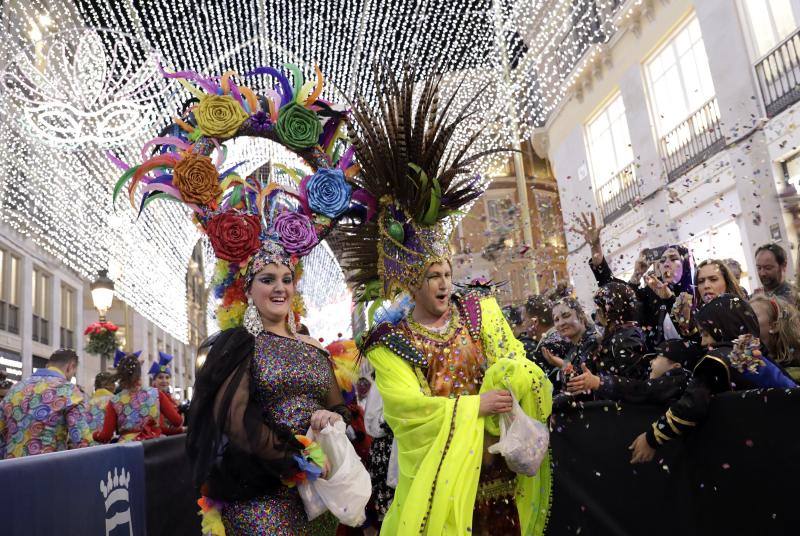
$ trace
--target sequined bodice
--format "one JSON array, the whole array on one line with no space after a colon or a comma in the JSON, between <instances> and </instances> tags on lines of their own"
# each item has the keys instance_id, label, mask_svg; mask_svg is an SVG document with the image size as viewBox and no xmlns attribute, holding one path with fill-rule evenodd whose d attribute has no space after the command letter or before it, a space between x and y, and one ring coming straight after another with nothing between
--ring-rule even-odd
<instances>
[{"instance_id":1,"label":"sequined bodice","mask_svg":"<svg viewBox=\"0 0 800 536\"><path fill-rule=\"evenodd\" d=\"M256 339L256 349L251 366L251 379L254 383L256 399L270 419L277 424L288 427L296 434L305 434L309 428L311 415L314 411L325 408L329 387L334 380L328 360L321 351L301 341L262 332Z\"/></svg>"}]
</instances>

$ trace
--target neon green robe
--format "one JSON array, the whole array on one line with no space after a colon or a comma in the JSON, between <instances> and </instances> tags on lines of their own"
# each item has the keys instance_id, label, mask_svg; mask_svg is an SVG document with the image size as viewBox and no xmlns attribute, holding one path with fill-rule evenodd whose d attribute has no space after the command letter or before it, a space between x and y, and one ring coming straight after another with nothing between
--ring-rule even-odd
<instances>
[{"instance_id":1,"label":"neon green robe","mask_svg":"<svg viewBox=\"0 0 800 536\"><path fill-rule=\"evenodd\" d=\"M384 519L381 534L396 536L426 534L433 536L470 534L483 452L484 429L494 435L499 435L497 416L486 418L478 416L479 394L452 398L426 396L417 374L410 363L385 346L380 344L368 349L367 357L376 370L376 383L384 402L385 419L394 432L398 447L399 481L392 504ZM480 337L488 365L480 391L510 387L525 413L543 422L549 417L552 405L552 385L539 367L526 359L523 345L514 337L495 299L489 295L480 301L482 323ZM535 477L517 476L516 499L523 535L543 535L549 511L551 480L550 456L548 454Z\"/></svg>"}]
</instances>

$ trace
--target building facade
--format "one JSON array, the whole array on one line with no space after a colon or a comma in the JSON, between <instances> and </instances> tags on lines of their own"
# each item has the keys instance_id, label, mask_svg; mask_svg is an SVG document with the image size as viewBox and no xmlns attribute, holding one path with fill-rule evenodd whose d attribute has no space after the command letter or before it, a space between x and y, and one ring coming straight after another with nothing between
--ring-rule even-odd
<instances>
[{"instance_id":1,"label":"building facade","mask_svg":"<svg viewBox=\"0 0 800 536\"><path fill-rule=\"evenodd\" d=\"M466 281L481 277L506 284L500 288L498 299L503 304L522 304L529 295L545 291L560 282L567 281L566 246L557 184L547 161L538 156L529 142L524 142L522 157L533 244L525 244L519 194L513 158L508 158L504 165L489 172L491 183L483 196L475 202L468 213L461 219L452 236L454 281Z\"/></svg>"},{"instance_id":2,"label":"building facade","mask_svg":"<svg viewBox=\"0 0 800 536\"><path fill-rule=\"evenodd\" d=\"M89 393L93 392L94 377L101 369L100 356L85 353L86 338L83 334L84 328L100 319L91 299L90 282L82 279L31 241L4 224L0 223L0 368L12 381L16 381L47 365L49 356L58 348L74 348L80 357L76 382ZM144 384L149 381L146 375L151 363L158 359L158 350L173 355L173 393L181 399L190 398L194 377L196 348L205 336L205 309L195 303L199 297L204 306L205 292L197 285L202 285L202 259L198 267L196 259L187 274L187 283L194 283L186 290L194 292L195 299L189 299L191 332L186 343L163 329L117 298L105 318L117 325L120 348L126 351L142 351Z\"/></svg>"},{"instance_id":3,"label":"building facade","mask_svg":"<svg viewBox=\"0 0 800 536\"><path fill-rule=\"evenodd\" d=\"M602 240L606 257L617 276L628 276L641 249L669 244L687 244L698 262L710 258L734 258L744 267L742 283L751 290L759 285L754 264L754 250L763 243L776 242L792 253L797 240L789 209L797 205L796 189L800 180L800 135L796 127L800 95L800 3L793 0L677 0L615 2L596 13L596 28L615 28L614 34L589 43L564 82L564 95L533 140L548 155L558 182L566 228L574 225L580 212L593 212L604 225ZM596 285L587 263L590 254L580 235L567 233L569 271L579 297L588 304Z\"/></svg>"}]
</instances>

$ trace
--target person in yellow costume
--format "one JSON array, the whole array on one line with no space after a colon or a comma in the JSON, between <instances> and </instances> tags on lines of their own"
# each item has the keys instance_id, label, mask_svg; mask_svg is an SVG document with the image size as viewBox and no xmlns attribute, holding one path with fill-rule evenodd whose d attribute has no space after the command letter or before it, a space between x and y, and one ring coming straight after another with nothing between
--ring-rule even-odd
<instances>
[{"instance_id":1,"label":"person in yellow costume","mask_svg":"<svg viewBox=\"0 0 800 536\"><path fill-rule=\"evenodd\" d=\"M447 113L438 116L439 79L420 80L407 70L399 81L388 71L375 73L382 106L370 110L361 98L353 107L354 124L351 134L361 172L356 180L371 197L361 196L369 210L363 220L342 227L351 239L338 246L339 258L361 301L389 299L406 290L415 304L407 315L376 325L365 338L362 350L375 369L376 385L383 399L385 419L397 441L399 476L394 498L382 526L381 535L538 535L544 532L549 511L551 472L548 455L533 478L512 473L501 456L488 454L487 448L499 439L498 415L512 410L511 390L527 415L544 423L551 413L552 386L542 370L525 358L525 351L505 320L489 285L471 286L454 293L446 232L441 221L481 194L480 179L465 172L474 158L465 156L469 143L450 160L442 159L456 126L467 116L464 111L451 121Z\"/></svg>"}]
</instances>

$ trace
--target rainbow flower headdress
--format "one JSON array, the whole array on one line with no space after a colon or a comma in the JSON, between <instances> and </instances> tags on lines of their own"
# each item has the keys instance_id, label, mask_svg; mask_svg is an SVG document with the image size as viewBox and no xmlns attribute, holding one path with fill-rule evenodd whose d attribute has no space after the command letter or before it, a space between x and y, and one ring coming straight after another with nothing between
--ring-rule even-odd
<instances>
[{"instance_id":1,"label":"rainbow flower headdress","mask_svg":"<svg viewBox=\"0 0 800 536\"><path fill-rule=\"evenodd\" d=\"M222 301L217 310L217 320L222 329L240 325L246 306L245 292L259 268L272 262L284 264L299 276L298 262L320 242L341 219L365 212L365 192L354 191L352 179L359 169L353 162L353 149L339 142L348 111L321 98L324 80L317 67L315 80L306 81L298 67L286 63L294 83L280 70L268 67L259 68L247 73L244 78L268 74L276 80L274 87L261 96L235 81L236 73L228 70L220 77L208 77L189 71L162 73L166 78L177 79L193 96L190 107L158 136L145 144L141 151L142 164L129 166L110 154L110 159L124 171L113 190L115 201L126 183L130 204L136 209L138 191L138 214L155 199L180 201L192 209L194 221L208 237L217 259L214 277L215 296ZM304 178L294 170L278 165L295 180L296 188L282 187L256 176L242 177L236 171L242 163L224 168L225 152L223 142L241 136L251 136L275 141L302 158L314 172Z\"/></svg>"}]
</instances>

